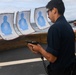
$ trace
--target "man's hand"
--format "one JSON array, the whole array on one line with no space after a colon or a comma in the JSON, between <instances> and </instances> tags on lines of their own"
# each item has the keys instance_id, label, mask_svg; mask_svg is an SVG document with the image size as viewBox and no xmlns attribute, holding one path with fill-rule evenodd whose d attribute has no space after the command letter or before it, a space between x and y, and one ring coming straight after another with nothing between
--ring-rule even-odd
<instances>
[{"instance_id":1,"label":"man's hand","mask_svg":"<svg viewBox=\"0 0 76 75\"><path fill-rule=\"evenodd\" d=\"M39 44L35 45L30 43L27 44L29 45L27 45L32 52L36 53L40 53L41 48L42 48Z\"/></svg>"}]
</instances>

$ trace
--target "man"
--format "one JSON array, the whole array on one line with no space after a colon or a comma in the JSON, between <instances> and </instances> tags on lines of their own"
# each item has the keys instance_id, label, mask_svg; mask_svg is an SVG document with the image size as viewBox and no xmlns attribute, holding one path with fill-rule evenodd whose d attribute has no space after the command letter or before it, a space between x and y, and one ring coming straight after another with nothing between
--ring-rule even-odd
<instances>
[{"instance_id":1,"label":"man","mask_svg":"<svg viewBox=\"0 0 76 75\"><path fill-rule=\"evenodd\" d=\"M39 44L37 45L36 45L29 43L28 46L32 52L37 53L39 53L46 58L49 62L49 64L47 68L48 70L48 75L74 75L74 71L73 70L75 67L74 63L75 61L75 36L73 31L71 27L67 21L66 20L64 16L65 9L64 4L62 0L52 0L47 4L46 8L48 9L47 13L48 11L48 16L50 20L54 23L49 29L48 31L47 42L47 47L45 51Z\"/></svg>"}]
</instances>

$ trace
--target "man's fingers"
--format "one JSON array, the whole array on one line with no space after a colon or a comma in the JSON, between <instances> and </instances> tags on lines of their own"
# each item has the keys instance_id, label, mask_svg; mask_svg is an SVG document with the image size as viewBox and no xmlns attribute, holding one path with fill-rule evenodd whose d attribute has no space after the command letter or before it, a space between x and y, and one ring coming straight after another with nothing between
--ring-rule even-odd
<instances>
[{"instance_id":1,"label":"man's fingers","mask_svg":"<svg viewBox=\"0 0 76 75\"><path fill-rule=\"evenodd\" d=\"M28 46L30 50L34 53L39 53L35 51L34 50L35 46L34 45L29 43Z\"/></svg>"}]
</instances>

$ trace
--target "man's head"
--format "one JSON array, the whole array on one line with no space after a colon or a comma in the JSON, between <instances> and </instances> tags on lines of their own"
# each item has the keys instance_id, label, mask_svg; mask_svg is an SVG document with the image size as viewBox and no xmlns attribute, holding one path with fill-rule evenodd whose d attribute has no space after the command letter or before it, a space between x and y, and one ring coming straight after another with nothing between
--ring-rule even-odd
<instances>
[{"instance_id":1,"label":"man's head","mask_svg":"<svg viewBox=\"0 0 76 75\"><path fill-rule=\"evenodd\" d=\"M49 10L47 11L48 13L49 20L50 18L52 22L55 22L60 15L64 15L65 9L65 8L64 4L62 0L51 0L46 6L47 9Z\"/></svg>"}]
</instances>

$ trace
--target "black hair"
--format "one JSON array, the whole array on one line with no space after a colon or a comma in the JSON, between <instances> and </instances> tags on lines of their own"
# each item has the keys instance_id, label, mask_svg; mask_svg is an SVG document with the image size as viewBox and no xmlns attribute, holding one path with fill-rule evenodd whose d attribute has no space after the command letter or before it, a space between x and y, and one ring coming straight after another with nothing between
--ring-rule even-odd
<instances>
[{"instance_id":1,"label":"black hair","mask_svg":"<svg viewBox=\"0 0 76 75\"><path fill-rule=\"evenodd\" d=\"M51 10L54 8L57 8L59 14L62 15L63 15L65 11L65 7L63 1L61 0L52 0L46 5L46 9L47 8Z\"/></svg>"}]
</instances>

